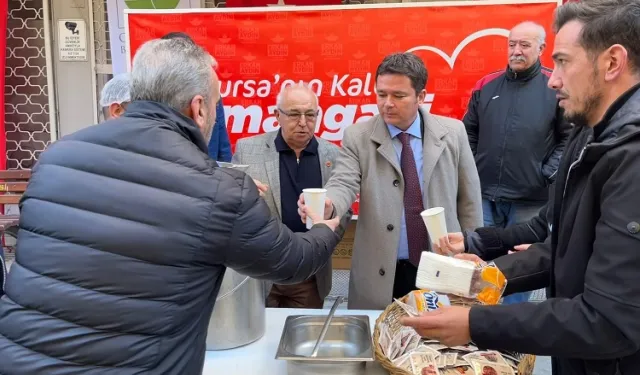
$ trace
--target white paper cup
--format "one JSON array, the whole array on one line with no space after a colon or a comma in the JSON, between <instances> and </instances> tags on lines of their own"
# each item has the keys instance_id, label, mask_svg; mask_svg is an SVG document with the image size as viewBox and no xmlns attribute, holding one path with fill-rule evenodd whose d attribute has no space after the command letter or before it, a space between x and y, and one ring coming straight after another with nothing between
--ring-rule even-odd
<instances>
[{"instance_id":1,"label":"white paper cup","mask_svg":"<svg viewBox=\"0 0 640 375\"><path fill-rule=\"evenodd\" d=\"M445 211L443 207L435 207L428 209L421 212L421 216L425 224L430 237L432 243L437 243L440 238L447 235L447 232L445 216Z\"/></svg>"},{"instance_id":2,"label":"white paper cup","mask_svg":"<svg viewBox=\"0 0 640 375\"><path fill-rule=\"evenodd\" d=\"M303 190L305 205L315 214L324 217L324 208L327 190L320 188L309 188ZM307 216L306 221L306 228L310 230L313 225L313 222L309 216Z\"/></svg>"}]
</instances>

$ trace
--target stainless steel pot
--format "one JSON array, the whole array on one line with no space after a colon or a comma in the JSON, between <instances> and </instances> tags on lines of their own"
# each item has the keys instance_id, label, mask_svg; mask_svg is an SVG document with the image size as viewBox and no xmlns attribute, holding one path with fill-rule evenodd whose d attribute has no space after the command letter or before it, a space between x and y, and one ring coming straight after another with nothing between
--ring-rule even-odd
<instances>
[{"instance_id":1,"label":"stainless steel pot","mask_svg":"<svg viewBox=\"0 0 640 375\"><path fill-rule=\"evenodd\" d=\"M225 273L212 315L209 323L206 342L206 349L212 351L230 349L246 345L260 339L265 333L266 323L264 282L242 275L231 269L227 269Z\"/></svg>"}]
</instances>

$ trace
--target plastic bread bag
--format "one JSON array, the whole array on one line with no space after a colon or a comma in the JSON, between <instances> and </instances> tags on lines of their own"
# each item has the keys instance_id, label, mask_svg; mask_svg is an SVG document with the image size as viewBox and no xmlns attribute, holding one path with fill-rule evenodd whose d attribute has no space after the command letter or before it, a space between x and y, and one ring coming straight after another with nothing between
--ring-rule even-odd
<instances>
[{"instance_id":1,"label":"plastic bread bag","mask_svg":"<svg viewBox=\"0 0 640 375\"><path fill-rule=\"evenodd\" d=\"M501 298L507 283L505 276L493 263L477 263L428 252L422 252L417 274L416 286L421 289L428 289L439 293L456 295L461 297L474 299L483 304L494 305L498 303Z\"/></svg>"},{"instance_id":2,"label":"plastic bread bag","mask_svg":"<svg viewBox=\"0 0 640 375\"><path fill-rule=\"evenodd\" d=\"M412 307L419 313L430 311L437 309L441 307L450 305L450 301L448 300L447 296L440 296L435 292L430 290L424 289L419 290L415 290L411 292L407 295L406 301L407 305Z\"/></svg>"}]
</instances>

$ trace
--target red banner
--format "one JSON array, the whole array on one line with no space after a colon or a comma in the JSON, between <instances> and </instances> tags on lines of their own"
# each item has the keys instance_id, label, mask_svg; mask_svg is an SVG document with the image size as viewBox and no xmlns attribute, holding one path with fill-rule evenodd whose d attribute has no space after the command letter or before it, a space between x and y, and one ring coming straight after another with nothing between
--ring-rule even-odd
<instances>
[{"instance_id":1,"label":"red banner","mask_svg":"<svg viewBox=\"0 0 640 375\"><path fill-rule=\"evenodd\" d=\"M507 68L508 30L521 21L533 21L547 28L551 25L554 10L560 2L541 0L535 3L509 4L478 2L452 6L445 3L414 3L319 7L279 7L163 12L126 10L131 57L142 43L172 31L186 32L209 51L219 62L219 75L232 148L238 139L278 129L274 115L276 97L282 85L303 81L317 92L321 110L315 134L339 145L345 128L355 122L365 120L378 113L374 89L376 68L385 55L396 52L413 51L425 61L429 73L425 106L434 113L457 118L462 118L475 82L490 72ZM550 63L550 47L543 54L543 63ZM547 29L547 46L553 46L551 30ZM357 201L354 210L357 215Z\"/></svg>"},{"instance_id":2,"label":"red banner","mask_svg":"<svg viewBox=\"0 0 640 375\"><path fill-rule=\"evenodd\" d=\"M226 0L226 8L241 7L250 7L279 6L290 5L301 6L324 5L341 5L341 0Z\"/></svg>"},{"instance_id":3,"label":"red banner","mask_svg":"<svg viewBox=\"0 0 640 375\"><path fill-rule=\"evenodd\" d=\"M1 38L0 43L0 71L5 72L6 62L6 47L8 8L8 1L0 1L0 30L4 30L5 38ZM5 100L4 95L0 95L0 169L6 169L6 142L5 119ZM5 82L5 73L0 78L0 87L4 88ZM6 93L6 90L2 91Z\"/></svg>"},{"instance_id":4,"label":"red banner","mask_svg":"<svg viewBox=\"0 0 640 375\"><path fill-rule=\"evenodd\" d=\"M429 72L426 103L433 113L459 118L463 115L474 83L487 73L505 68L507 64L508 30L519 22L530 20L547 27L551 24L554 10L559 2L542 1L538 3L514 4L494 4L470 2L466 5L449 6L444 3L426 3L363 5L359 6L220 9L163 12L134 10L127 10L130 50L133 55L142 43L171 31L183 31L190 35L220 62L219 74L232 146L240 138L277 129L278 125L273 115L277 93L282 85L300 81L308 82L319 96L321 114L315 131L318 136L339 144L345 127L378 114L374 91L374 76L377 65L389 53L412 50L424 60ZM550 63L550 47L543 54L543 62ZM552 32L548 30L547 46L552 46Z\"/></svg>"}]
</instances>

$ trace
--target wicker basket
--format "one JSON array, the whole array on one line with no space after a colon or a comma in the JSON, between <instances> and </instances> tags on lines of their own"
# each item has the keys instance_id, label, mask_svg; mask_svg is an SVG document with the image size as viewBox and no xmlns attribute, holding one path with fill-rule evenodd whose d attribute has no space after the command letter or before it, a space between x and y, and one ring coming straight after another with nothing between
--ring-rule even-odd
<instances>
[{"instance_id":1,"label":"wicker basket","mask_svg":"<svg viewBox=\"0 0 640 375\"><path fill-rule=\"evenodd\" d=\"M388 324L391 331L395 332L401 328L399 321L400 317L407 315L401 307L397 303L392 303L385 309L381 315L377 318L374 329L373 340L375 349L374 351L375 359L392 375L413 375L407 371L394 366L393 364L382 351L378 344L380 336L380 323L385 322ZM535 362L535 356L531 355L524 355L518 366L518 375L532 375ZM461 306L471 306L478 303L476 301L455 296L448 296L452 305ZM406 303L406 296L400 300Z\"/></svg>"}]
</instances>

